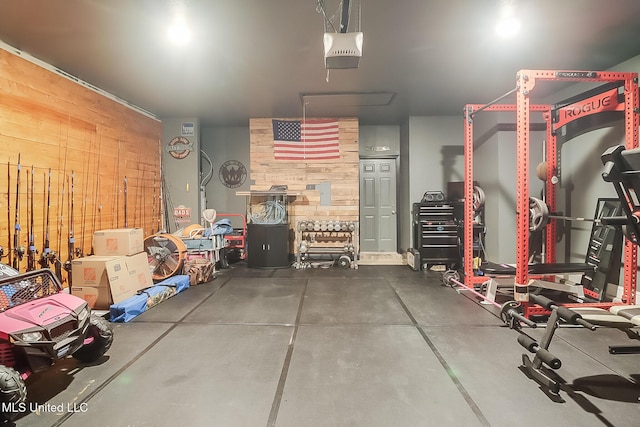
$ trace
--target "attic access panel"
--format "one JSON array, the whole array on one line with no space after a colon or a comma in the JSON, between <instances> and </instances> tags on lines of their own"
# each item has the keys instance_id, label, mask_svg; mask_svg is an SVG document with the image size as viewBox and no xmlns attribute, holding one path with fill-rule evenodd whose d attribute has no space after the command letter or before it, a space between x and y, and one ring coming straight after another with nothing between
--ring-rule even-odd
<instances>
[{"instance_id":1,"label":"attic access panel","mask_svg":"<svg viewBox=\"0 0 640 427\"><path fill-rule=\"evenodd\" d=\"M391 104L396 94L395 92L385 91L377 92L337 92L315 93L300 93L301 103L308 109L319 108L354 107L376 107L387 106Z\"/></svg>"}]
</instances>

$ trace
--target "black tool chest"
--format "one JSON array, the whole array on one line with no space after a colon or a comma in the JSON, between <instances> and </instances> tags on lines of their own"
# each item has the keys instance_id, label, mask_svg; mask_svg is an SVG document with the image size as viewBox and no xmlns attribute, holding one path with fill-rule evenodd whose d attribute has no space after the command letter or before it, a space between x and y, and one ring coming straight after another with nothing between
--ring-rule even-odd
<instances>
[{"instance_id":1,"label":"black tool chest","mask_svg":"<svg viewBox=\"0 0 640 427\"><path fill-rule=\"evenodd\" d=\"M460 248L459 227L454 215L454 205L444 202L422 202L413 204L414 247L419 250L423 268L427 268L433 265L446 265L449 269L460 263L461 255Z\"/></svg>"}]
</instances>

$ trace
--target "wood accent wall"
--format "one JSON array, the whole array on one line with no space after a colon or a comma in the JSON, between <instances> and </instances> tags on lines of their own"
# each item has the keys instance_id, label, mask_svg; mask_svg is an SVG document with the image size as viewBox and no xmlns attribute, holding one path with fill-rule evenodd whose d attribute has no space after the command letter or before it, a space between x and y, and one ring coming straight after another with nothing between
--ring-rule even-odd
<instances>
[{"instance_id":1,"label":"wood accent wall","mask_svg":"<svg viewBox=\"0 0 640 427\"><path fill-rule=\"evenodd\" d=\"M36 248L42 252L46 219L46 198L49 168L51 172L49 215L50 247L64 263L69 257L71 175L73 171L73 234L75 245L84 254L90 254L93 232L100 229L134 227L142 227L146 236L160 227L160 156L161 122L0 48L0 202L0 243L6 255L13 243L15 216L18 155L21 165L19 196L20 245L28 248L31 214L34 220L33 234ZM127 177L127 218L124 209L125 202L124 181ZM25 272L27 264L26 255L20 264L20 270ZM33 182L33 212L30 208L32 178ZM6 256L1 262L10 263Z\"/></svg>"},{"instance_id":2,"label":"wood accent wall","mask_svg":"<svg viewBox=\"0 0 640 427\"><path fill-rule=\"evenodd\" d=\"M306 162L274 160L272 118L258 118L250 120L250 167L249 176L252 181L251 190L267 190L273 185L283 184L288 186L288 191L300 193L289 206L289 217L290 227L294 229L299 220L333 220L351 221L359 219L359 157L358 148L359 126L357 118L339 118L339 131L340 159L316 161L311 160ZM326 206L320 205L320 190L306 190L308 184L319 184L327 181L331 183L331 204ZM279 120L300 120L295 118Z\"/></svg>"}]
</instances>

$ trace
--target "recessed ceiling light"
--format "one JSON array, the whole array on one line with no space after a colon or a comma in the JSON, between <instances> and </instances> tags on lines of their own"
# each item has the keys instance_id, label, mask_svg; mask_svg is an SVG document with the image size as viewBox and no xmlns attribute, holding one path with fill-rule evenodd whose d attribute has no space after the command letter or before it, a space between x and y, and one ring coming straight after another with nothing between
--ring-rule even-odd
<instances>
[{"instance_id":1,"label":"recessed ceiling light","mask_svg":"<svg viewBox=\"0 0 640 427\"><path fill-rule=\"evenodd\" d=\"M509 38L513 37L518 34L521 28L521 22L517 17L513 16L504 16L496 25L495 30L498 36L505 38Z\"/></svg>"},{"instance_id":2,"label":"recessed ceiling light","mask_svg":"<svg viewBox=\"0 0 640 427\"><path fill-rule=\"evenodd\" d=\"M517 35L521 28L521 22L518 16L517 9L515 6L515 0L499 0L500 5L499 12L500 17L495 27L496 34L502 38L511 38Z\"/></svg>"},{"instance_id":3,"label":"recessed ceiling light","mask_svg":"<svg viewBox=\"0 0 640 427\"><path fill-rule=\"evenodd\" d=\"M170 41L175 44L181 46L188 44L191 40L192 36L191 30L183 23L175 23L168 28L167 35Z\"/></svg>"}]
</instances>

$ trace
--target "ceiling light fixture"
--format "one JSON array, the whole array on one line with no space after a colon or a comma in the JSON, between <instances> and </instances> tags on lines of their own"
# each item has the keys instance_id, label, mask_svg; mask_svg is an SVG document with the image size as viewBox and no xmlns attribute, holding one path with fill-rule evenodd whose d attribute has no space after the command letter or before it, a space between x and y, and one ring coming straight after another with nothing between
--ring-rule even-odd
<instances>
[{"instance_id":1,"label":"ceiling light fixture","mask_svg":"<svg viewBox=\"0 0 640 427\"><path fill-rule=\"evenodd\" d=\"M521 26L521 22L516 13L514 5L514 0L501 0L501 4L500 17L495 27L496 34L502 38L506 39L515 37L520 32Z\"/></svg>"},{"instance_id":2,"label":"ceiling light fixture","mask_svg":"<svg viewBox=\"0 0 640 427\"><path fill-rule=\"evenodd\" d=\"M167 33L169 40L176 45L181 46L187 45L191 41L192 35L191 30L183 23L175 23L169 27Z\"/></svg>"},{"instance_id":3,"label":"ceiling light fixture","mask_svg":"<svg viewBox=\"0 0 640 427\"><path fill-rule=\"evenodd\" d=\"M178 46L183 46L188 44L192 38L192 32L186 22L184 4L177 2L173 4L173 14L174 16L173 21L167 30L167 36L170 42Z\"/></svg>"}]
</instances>

